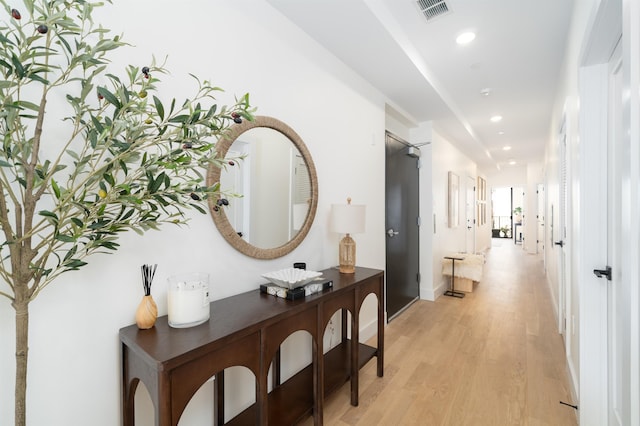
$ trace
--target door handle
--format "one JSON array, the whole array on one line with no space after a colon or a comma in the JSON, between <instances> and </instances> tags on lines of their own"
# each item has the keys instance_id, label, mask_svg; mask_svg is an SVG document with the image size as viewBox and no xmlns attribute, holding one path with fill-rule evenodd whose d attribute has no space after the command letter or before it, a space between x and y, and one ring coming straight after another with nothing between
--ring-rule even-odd
<instances>
[{"instance_id":1,"label":"door handle","mask_svg":"<svg viewBox=\"0 0 640 426\"><path fill-rule=\"evenodd\" d=\"M606 277L607 280L610 281L612 280L612 270L610 266L606 266L606 268L604 269L594 269L593 272L598 278Z\"/></svg>"},{"instance_id":2,"label":"door handle","mask_svg":"<svg viewBox=\"0 0 640 426\"><path fill-rule=\"evenodd\" d=\"M389 237L394 237L394 236L399 234L399 231L395 231L391 228L386 232Z\"/></svg>"},{"instance_id":3,"label":"door handle","mask_svg":"<svg viewBox=\"0 0 640 426\"><path fill-rule=\"evenodd\" d=\"M562 247L564 246L564 241L562 240L558 241L557 240L554 244L559 246Z\"/></svg>"}]
</instances>

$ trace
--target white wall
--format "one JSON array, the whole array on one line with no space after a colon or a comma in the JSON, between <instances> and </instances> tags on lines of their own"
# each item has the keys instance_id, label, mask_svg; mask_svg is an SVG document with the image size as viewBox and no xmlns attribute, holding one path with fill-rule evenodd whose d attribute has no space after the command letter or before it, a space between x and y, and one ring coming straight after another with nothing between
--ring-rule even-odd
<instances>
[{"instance_id":1,"label":"white wall","mask_svg":"<svg viewBox=\"0 0 640 426\"><path fill-rule=\"evenodd\" d=\"M406 114L400 111L392 106L388 104L385 107L385 129L395 135L411 143L418 143L418 141L411 140L412 136L412 131L417 125L413 121L406 118Z\"/></svg>"},{"instance_id":2,"label":"white wall","mask_svg":"<svg viewBox=\"0 0 640 426\"><path fill-rule=\"evenodd\" d=\"M527 168L520 165L514 166L502 166L502 168L498 170L492 170L487 173L488 185L490 188L507 187L522 187L524 188L527 182Z\"/></svg>"},{"instance_id":3,"label":"white wall","mask_svg":"<svg viewBox=\"0 0 640 426\"><path fill-rule=\"evenodd\" d=\"M434 130L432 134L431 153L432 158L431 166L432 210L435 223L435 232L433 231L433 221L427 221L432 224L429 230L427 226L423 226L422 233L432 233L432 288L426 288L426 283L421 288L421 297L430 300L434 300L445 292L448 284L441 272L441 263L444 256L451 252L461 252L466 250L465 202L466 192L465 182L468 175L476 179L477 165L458 149ZM448 193L448 174L450 170L460 177L459 205L459 225L455 228L448 227L447 201ZM425 234L421 233L421 237Z\"/></svg>"},{"instance_id":4,"label":"white wall","mask_svg":"<svg viewBox=\"0 0 640 426\"><path fill-rule=\"evenodd\" d=\"M420 180L419 184L420 190L420 203L419 207L420 211L421 224L419 232L420 236L420 282L420 299L435 300L436 297L433 292L433 278L435 265L433 255L433 231L434 227L433 214L433 134L431 122L425 122L411 129L411 141L416 144L420 145L421 155Z\"/></svg>"},{"instance_id":5,"label":"white wall","mask_svg":"<svg viewBox=\"0 0 640 426\"><path fill-rule=\"evenodd\" d=\"M212 81L228 91L218 97L222 103L232 102L234 94L251 93L251 103L259 107L258 114L278 117L300 134L312 154L319 178L319 201L316 219L305 241L292 254L272 261L253 260L233 250L221 237L208 216L194 214L189 228L167 228L140 237L134 234L121 238L122 249L113 255L96 255L82 271L67 273L46 290L32 303L28 392L28 424L34 426L78 425L111 426L120 424L120 348L117 330L134 322L134 312L142 296L139 268L142 263L159 263L152 291L161 315L166 313L166 277L180 271L206 271L211 273L211 295L214 300L256 288L263 281L259 274L291 265L295 261L306 261L310 269L322 269L336 264L339 237L328 232L329 205L342 202L348 197L367 206L366 232L355 236L358 246L358 265L384 269L384 169L385 102L384 97L261 0L218 2L199 0L179 4L168 0L117 1L100 12L96 19L134 45L117 52L111 71L122 75L125 64L147 65L154 54L158 59L168 55L167 67L171 72L160 86L161 96L184 98L195 91L189 72ZM0 425L13 424L14 340L13 310L5 299L0 301L0 402ZM182 424L195 425L212 424L207 391L191 402ZM153 425L148 404L140 397L140 425ZM249 384L231 404L238 408L253 389ZM375 310L366 306L362 324L373 322ZM300 360L308 351L301 350Z\"/></svg>"}]
</instances>

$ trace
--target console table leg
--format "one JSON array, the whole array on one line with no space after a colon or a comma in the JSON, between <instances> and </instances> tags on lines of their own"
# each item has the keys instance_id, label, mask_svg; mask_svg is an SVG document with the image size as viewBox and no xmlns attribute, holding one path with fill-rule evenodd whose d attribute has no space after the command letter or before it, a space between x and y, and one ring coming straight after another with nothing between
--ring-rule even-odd
<instances>
[{"instance_id":1,"label":"console table leg","mask_svg":"<svg viewBox=\"0 0 640 426\"><path fill-rule=\"evenodd\" d=\"M257 407L256 420L256 425L268 425L268 387L267 383L268 379L268 372L270 361L266 361L264 356L267 346L266 333L263 329L260 333L260 360L259 373L256 377L256 403Z\"/></svg>"},{"instance_id":2,"label":"console table leg","mask_svg":"<svg viewBox=\"0 0 640 426\"><path fill-rule=\"evenodd\" d=\"M325 383L324 378L324 331L325 333L323 310L324 312L323 305L321 302L320 307L317 311L316 344L313 351L314 362L317 363L317 373L314 377L315 408L314 417L314 425L319 426L323 426L324 394Z\"/></svg>"},{"instance_id":3,"label":"console table leg","mask_svg":"<svg viewBox=\"0 0 640 426\"><path fill-rule=\"evenodd\" d=\"M221 426L225 424L224 415L225 417L224 408L224 370L215 374L214 385L214 403L215 411L214 422L214 426Z\"/></svg>"},{"instance_id":4,"label":"console table leg","mask_svg":"<svg viewBox=\"0 0 640 426\"><path fill-rule=\"evenodd\" d=\"M358 406L359 402L358 400L359 386L358 380L359 372L359 323L358 319L359 315L359 309L356 307L355 311L352 316L351 325L351 369L350 373L351 393L351 406ZM359 300L359 293L356 289L356 300Z\"/></svg>"},{"instance_id":5,"label":"console table leg","mask_svg":"<svg viewBox=\"0 0 640 426\"><path fill-rule=\"evenodd\" d=\"M317 336L313 343L312 353L313 377L313 389L314 405L313 410L314 426L323 426L323 406L324 384L323 375L324 377L323 360L323 333L317 333ZM321 321L317 321L318 326L316 330L319 330L321 326Z\"/></svg>"},{"instance_id":6,"label":"console table leg","mask_svg":"<svg viewBox=\"0 0 640 426\"><path fill-rule=\"evenodd\" d=\"M154 385L150 391L155 408L155 426L176 426L178 422L177 418L173 418L173 414L171 408L173 403L169 385L170 381L168 372L164 371L159 373L157 376L158 382Z\"/></svg>"},{"instance_id":7,"label":"console table leg","mask_svg":"<svg viewBox=\"0 0 640 426\"><path fill-rule=\"evenodd\" d=\"M132 367L131 365L132 361L127 345L122 345L122 404L123 426L134 426L135 422L135 394L139 380L133 380L131 371Z\"/></svg>"},{"instance_id":8,"label":"console table leg","mask_svg":"<svg viewBox=\"0 0 640 426\"><path fill-rule=\"evenodd\" d=\"M274 389L279 386L280 386L281 382L281 350L279 347L275 354L274 358L272 376L272 386Z\"/></svg>"},{"instance_id":9,"label":"console table leg","mask_svg":"<svg viewBox=\"0 0 640 426\"><path fill-rule=\"evenodd\" d=\"M341 333L342 343L345 343L347 340L347 310L345 309L341 309Z\"/></svg>"},{"instance_id":10,"label":"console table leg","mask_svg":"<svg viewBox=\"0 0 640 426\"><path fill-rule=\"evenodd\" d=\"M132 390L130 395L127 387L131 385L126 380L123 384L124 388L123 395L123 426L134 426L135 422L134 391Z\"/></svg>"},{"instance_id":11,"label":"console table leg","mask_svg":"<svg viewBox=\"0 0 640 426\"><path fill-rule=\"evenodd\" d=\"M380 282L380 288L377 297L378 297L377 340L377 377L383 377L384 369L384 328L385 324L384 315L384 281L381 277Z\"/></svg>"}]
</instances>

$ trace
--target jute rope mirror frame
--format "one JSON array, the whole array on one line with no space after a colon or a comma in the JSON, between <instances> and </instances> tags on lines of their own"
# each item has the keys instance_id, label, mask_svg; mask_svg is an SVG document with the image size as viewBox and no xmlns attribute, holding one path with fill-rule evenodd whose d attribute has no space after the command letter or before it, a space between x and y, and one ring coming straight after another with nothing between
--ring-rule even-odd
<instances>
[{"instance_id":1,"label":"jute rope mirror frame","mask_svg":"<svg viewBox=\"0 0 640 426\"><path fill-rule=\"evenodd\" d=\"M266 116L256 116L253 121L244 121L231 127L227 135L220 138L216 145L217 152L222 158L226 156L231 146L238 137L250 129L261 127L272 129L279 132L287 137L299 151L305 161L309 175L311 192L310 196L308 213L299 231L291 240L280 246L272 248L262 248L254 246L240 237L229 221L223 207L215 211L217 199L209 199L209 210L214 223L221 234L230 245L240 252L250 257L258 259L273 259L281 257L293 251L304 239L308 233L315 217L318 199L318 184L315 166L309 151L300 136L290 127L278 119ZM222 169L211 165L207 172L207 184L209 187L220 180Z\"/></svg>"}]
</instances>

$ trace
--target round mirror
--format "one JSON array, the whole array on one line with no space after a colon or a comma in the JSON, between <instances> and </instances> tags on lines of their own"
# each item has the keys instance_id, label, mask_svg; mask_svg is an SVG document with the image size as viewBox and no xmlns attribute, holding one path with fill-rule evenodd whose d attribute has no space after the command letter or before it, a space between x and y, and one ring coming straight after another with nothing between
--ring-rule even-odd
<instances>
[{"instance_id":1,"label":"round mirror","mask_svg":"<svg viewBox=\"0 0 640 426\"><path fill-rule=\"evenodd\" d=\"M215 225L229 244L242 253L258 259L273 259L287 254L300 244L307 234L315 217L318 193L316 170L307 148L298 134L286 124L274 118L257 115L253 121L244 121L231 127L228 133L217 142L216 149L219 156L230 159L231 164L221 169L212 165L207 172L207 186L219 182L221 191L239 195L229 199L228 205L218 206L216 199L209 199L209 209Z\"/></svg>"}]
</instances>

